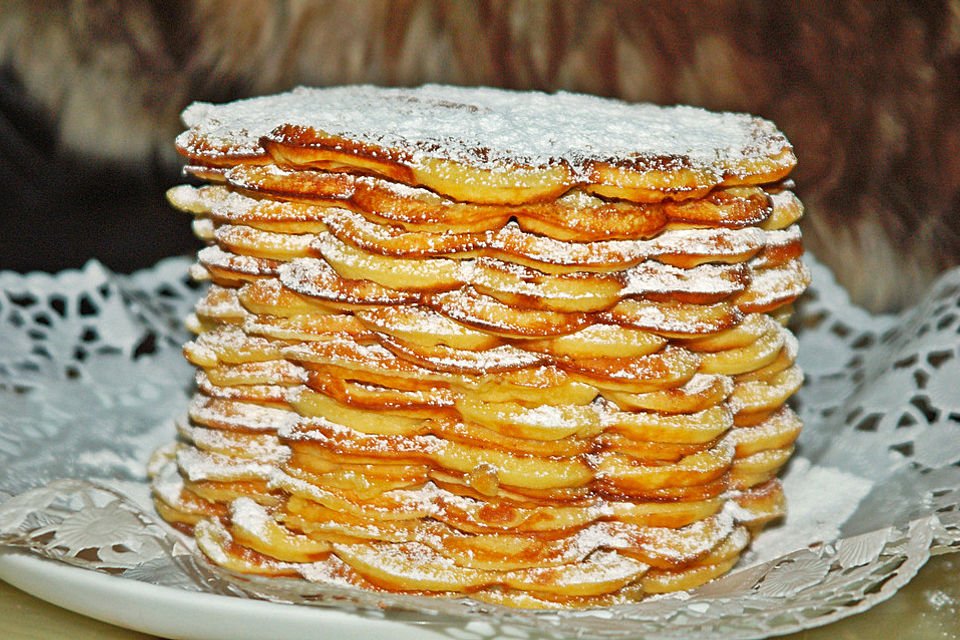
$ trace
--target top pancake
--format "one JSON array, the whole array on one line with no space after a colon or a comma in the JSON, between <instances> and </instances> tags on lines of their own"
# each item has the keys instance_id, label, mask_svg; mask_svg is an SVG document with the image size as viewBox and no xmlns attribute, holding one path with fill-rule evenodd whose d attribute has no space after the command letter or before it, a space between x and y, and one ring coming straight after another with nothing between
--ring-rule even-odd
<instances>
[{"instance_id":1,"label":"top pancake","mask_svg":"<svg viewBox=\"0 0 960 640\"><path fill-rule=\"evenodd\" d=\"M182 115L189 129L178 137L177 149L197 165L228 168L245 162L378 175L408 185L426 187L455 200L496 204L517 204L550 201L576 186L601 196L644 202L698 198L717 186L753 185L781 180L796 162L787 139L768 121L742 114L708 112L703 109L635 104L571 93L550 94L429 85L413 89L391 89L362 86L317 89L301 88L281 94L218 105L194 103Z\"/></svg>"}]
</instances>

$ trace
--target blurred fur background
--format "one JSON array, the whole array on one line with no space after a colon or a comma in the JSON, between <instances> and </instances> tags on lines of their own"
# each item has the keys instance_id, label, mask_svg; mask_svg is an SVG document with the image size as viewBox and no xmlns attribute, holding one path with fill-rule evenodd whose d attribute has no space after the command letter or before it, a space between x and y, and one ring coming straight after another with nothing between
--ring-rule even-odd
<instances>
[{"instance_id":1,"label":"blurred fur background","mask_svg":"<svg viewBox=\"0 0 960 640\"><path fill-rule=\"evenodd\" d=\"M664 104L682 103L758 114L774 121L794 144L800 162L793 175L808 212L803 224L808 247L835 272L857 301L873 309L897 309L916 299L936 274L960 260L960 0L900 1L840 0L830 3L785 3L774 0L683 2L584 2L580 0L479 2L407 0L306 2L114 0L0 1L0 268L53 270L79 266L92 256L120 271L148 266L163 256L195 250L185 218L166 207L162 191L179 180L180 161L172 149L180 110L192 100L222 101L283 90L302 84L318 86L365 82L390 86L437 82L553 91L562 89Z\"/></svg>"}]
</instances>

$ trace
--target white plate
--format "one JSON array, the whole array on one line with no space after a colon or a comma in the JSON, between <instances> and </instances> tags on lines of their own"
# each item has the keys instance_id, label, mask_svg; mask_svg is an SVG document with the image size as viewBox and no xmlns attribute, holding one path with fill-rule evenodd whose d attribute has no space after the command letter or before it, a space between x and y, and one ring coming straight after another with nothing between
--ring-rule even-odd
<instances>
[{"instance_id":1,"label":"white plate","mask_svg":"<svg viewBox=\"0 0 960 640\"><path fill-rule=\"evenodd\" d=\"M176 640L302 640L326 638L341 640L432 640L451 637L411 623L386 619L381 620L358 616L344 611L289 605L188 591L119 578L46 560L22 553L0 552L0 578L32 595L72 611L125 628Z\"/></svg>"}]
</instances>

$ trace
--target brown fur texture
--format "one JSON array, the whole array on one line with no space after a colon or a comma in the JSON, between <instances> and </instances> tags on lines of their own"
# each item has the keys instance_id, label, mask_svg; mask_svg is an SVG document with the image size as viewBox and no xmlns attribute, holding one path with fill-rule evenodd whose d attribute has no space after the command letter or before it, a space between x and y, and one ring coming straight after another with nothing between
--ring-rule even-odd
<instances>
[{"instance_id":1,"label":"brown fur texture","mask_svg":"<svg viewBox=\"0 0 960 640\"><path fill-rule=\"evenodd\" d=\"M303 2L119 1L33 2L0 2L0 61L6 98L0 98L2 154L25 171L0 170L4 190L29 188L30 195L56 187L65 199L50 209L75 216L56 168L89 181L105 174L88 167L110 167L113 183L133 181L141 193L123 192L131 204L153 198L174 178L178 163L170 141L179 130L178 113L191 100L221 101L282 90L301 84L321 86L365 82L390 86L437 82L552 91L562 89L664 104L680 103L755 113L774 120L794 144L800 163L793 176L808 213L803 225L809 248L835 271L857 301L873 309L892 309L911 303L937 273L960 259L960 0L926 2L846 0L830 3L783 3L770 0L701 3L544 1L469 2L416 0ZM159 210L119 225L143 240L164 213ZM23 178L43 165L47 179ZM87 214L98 200L87 192ZM98 202L119 198L113 189Z\"/></svg>"}]
</instances>

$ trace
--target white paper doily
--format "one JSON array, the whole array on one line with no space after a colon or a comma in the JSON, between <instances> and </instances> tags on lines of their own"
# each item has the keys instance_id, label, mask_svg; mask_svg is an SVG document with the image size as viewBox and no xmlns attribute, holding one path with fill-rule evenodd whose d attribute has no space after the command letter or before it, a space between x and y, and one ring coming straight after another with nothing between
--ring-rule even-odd
<instances>
[{"instance_id":1,"label":"white paper doily","mask_svg":"<svg viewBox=\"0 0 960 640\"><path fill-rule=\"evenodd\" d=\"M185 274L190 261L178 257L128 277L110 273L98 264L56 275L0 273L0 534L0 546L26 548L63 562L171 588L333 607L364 617L410 621L453 638L515 637L668 638L752 638L784 633L823 624L871 607L903 586L932 554L960 548L960 269L944 274L919 306L897 316L872 316L854 307L826 269L811 260L815 284L799 306L796 325L807 382L794 402L807 424L785 478L791 513L783 525L767 530L737 570L694 591L607 609L553 613L517 611L471 602L369 594L288 581L240 580L208 566L185 541L157 518L150 509L144 463L152 450L174 438L173 418L185 410L193 373L179 352L187 335L181 324L198 293Z\"/></svg>"}]
</instances>

